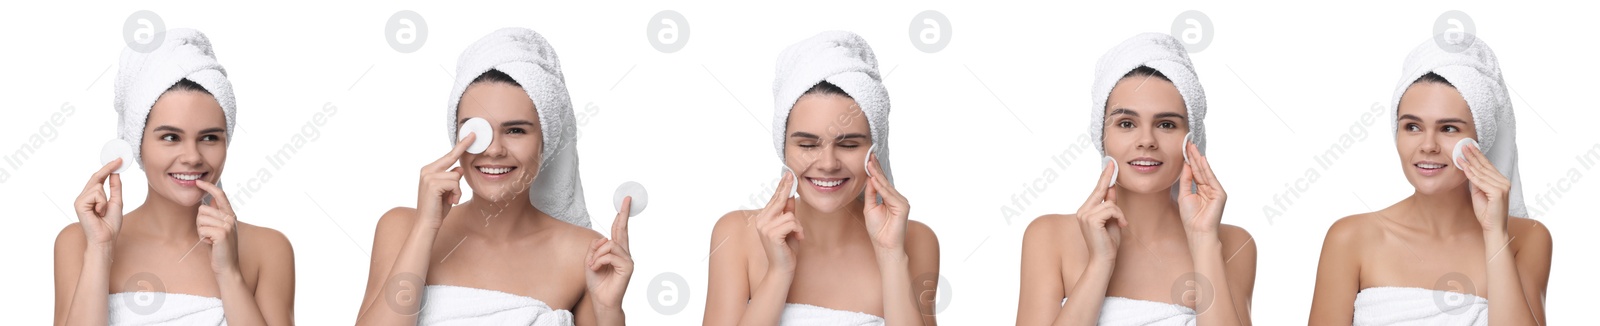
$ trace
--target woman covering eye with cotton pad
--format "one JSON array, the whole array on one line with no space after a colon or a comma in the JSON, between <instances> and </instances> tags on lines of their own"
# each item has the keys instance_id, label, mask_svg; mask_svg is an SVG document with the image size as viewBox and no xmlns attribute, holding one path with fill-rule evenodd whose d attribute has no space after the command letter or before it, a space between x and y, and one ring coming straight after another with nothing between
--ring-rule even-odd
<instances>
[{"instance_id":1,"label":"woman covering eye with cotton pad","mask_svg":"<svg viewBox=\"0 0 1600 326\"><path fill-rule=\"evenodd\" d=\"M1380 325L1403 324L1452 325L1535 325L1544 323L1544 296L1549 280L1552 246L1549 229L1528 217L1521 193L1513 110L1496 56L1485 41L1467 33L1460 49L1442 49L1431 39L1414 49L1406 58L1394 98L1395 143L1401 169L1414 190L1410 196L1381 210L1341 218L1330 227L1323 243L1309 325Z\"/></svg>"},{"instance_id":2,"label":"woman covering eye with cotton pad","mask_svg":"<svg viewBox=\"0 0 1600 326\"><path fill-rule=\"evenodd\" d=\"M1090 134L1100 152L1111 159L1100 162L1100 176L1090 195L1075 214L1041 216L1032 222L1024 234L1017 325L1250 325L1249 309L1255 274L1256 247L1245 229L1220 223L1227 196L1203 153L1206 147L1204 121L1206 105L1204 92L1182 43L1170 35L1149 33L1135 36L1112 48L1098 60L1092 94Z\"/></svg>"},{"instance_id":3,"label":"woman covering eye with cotton pad","mask_svg":"<svg viewBox=\"0 0 1600 326\"><path fill-rule=\"evenodd\" d=\"M704 325L935 325L932 301L917 298L936 297L939 244L930 227L908 219L910 204L893 186L889 162L888 130L889 98L879 75L875 55L864 39L850 32L827 31L787 47L779 56L774 84L775 105L773 142L784 169L770 201L761 209L730 212L718 220L712 233ZM798 198L788 196L797 187Z\"/></svg>"},{"instance_id":4,"label":"woman covering eye with cotton pad","mask_svg":"<svg viewBox=\"0 0 1600 326\"><path fill-rule=\"evenodd\" d=\"M528 28L506 28L491 33L469 46L460 56L446 110L446 132L454 146L440 159L421 167L416 208L402 207L390 210L380 219L375 234L369 277L357 325L430 324L505 325L624 325L622 299L633 270L626 228L631 199L624 200L612 226L610 240L591 229L579 177L575 118L557 55L544 37ZM462 198L461 181L471 188L471 198Z\"/></svg>"},{"instance_id":5,"label":"woman covering eye with cotton pad","mask_svg":"<svg viewBox=\"0 0 1600 326\"><path fill-rule=\"evenodd\" d=\"M80 221L62 229L55 244L55 320L57 325L136 325L159 324L211 325L291 325L295 284L293 251L286 237L277 231L242 222L217 182L223 171L236 122L234 93L226 72L218 62L208 38L194 29L173 29L159 35L160 46L148 52L125 48L120 58L113 105L118 113L118 137L131 159L114 159L94 173L73 206ZM119 168L130 163L142 168L148 183L146 202L125 213Z\"/></svg>"}]
</instances>

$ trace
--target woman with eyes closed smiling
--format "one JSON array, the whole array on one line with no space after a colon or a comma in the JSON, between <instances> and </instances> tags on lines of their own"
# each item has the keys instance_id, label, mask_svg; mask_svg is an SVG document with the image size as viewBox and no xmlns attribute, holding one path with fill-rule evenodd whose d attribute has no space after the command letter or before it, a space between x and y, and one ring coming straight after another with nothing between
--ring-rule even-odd
<instances>
[{"instance_id":1,"label":"woman with eyes closed smiling","mask_svg":"<svg viewBox=\"0 0 1600 326\"><path fill-rule=\"evenodd\" d=\"M932 301L917 299L935 297L936 284L912 281L937 279L939 245L933 231L922 223L908 220L910 204L891 184L888 138L889 97L878 74L876 58L865 40L851 32L825 32L786 48L779 57L775 83L774 143L785 171L772 199L760 210L728 212L716 224L711 237L707 297L703 325L935 325ZM798 198L789 196L797 188Z\"/></svg>"},{"instance_id":2,"label":"woman with eyes closed smiling","mask_svg":"<svg viewBox=\"0 0 1600 326\"><path fill-rule=\"evenodd\" d=\"M1097 65L1091 112L1091 137L1107 159L1102 161L1100 178L1092 193L1075 215L1043 215L1030 224L1024 235L1017 325L1250 325L1249 308L1254 281L1256 248L1248 232L1238 227L1220 223L1227 196L1204 155L1206 98L1181 42L1169 35L1148 33L1127 40L1106 53ZM1174 292L1175 285L1186 291Z\"/></svg>"}]
</instances>

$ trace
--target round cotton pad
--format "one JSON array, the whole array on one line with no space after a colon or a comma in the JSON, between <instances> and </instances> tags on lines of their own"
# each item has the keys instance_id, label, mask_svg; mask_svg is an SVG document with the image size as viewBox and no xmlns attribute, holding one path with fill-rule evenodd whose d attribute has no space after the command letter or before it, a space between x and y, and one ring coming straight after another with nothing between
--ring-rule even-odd
<instances>
[{"instance_id":1,"label":"round cotton pad","mask_svg":"<svg viewBox=\"0 0 1600 326\"><path fill-rule=\"evenodd\" d=\"M864 158L863 162L863 166L866 172L869 177L871 176L871 172L870 161L872 157L876 155L875 148L876 144L872 144L869 148L868 154Z\"/></svg>"},{"instance_id":2,"label":"round cotton pad","mask_svg":"<svg viewBox=\"0 0 1600 326\"><path fill-rule=\"evenodd\" d=\"M785 165L783 165L784 169L789 172L792 179L791 188L789 197L796 198L798 197L798 176L794 172L794 171Z\"/></svg>"},{"instance_id":3,"label":"round cotton pad","mask_svg":"<svg viewBox=\"0 0 1600 326\"><path fill-rule=\"evenodd\" d=\"M100 155L100 164L103 166L118 158L122 158L122 164L113 173L120 174L126 170L135 163L133 158L132 147L125 141L121 139L112 139L103 145Z\"/></svg>"},{"instance_id":4,"label":"round cotton pad","mask_svg":"<svg viewBox=\"0 0 1600 326\"><path fill-rule=\"evenodd\" d=\"M639 183L633 181L629 181L619 185L614 194L614 206L617 211L621 211L624 198L631 197L632 199L628 216L637 216L645 209L648 203L648 197L646 189Z\"/></svg>"},{"instance_id":5,"label":"round cotton pad","mask_svg":"<svg viewBox=\"0 0 1600 326\"><path fill-rule=\"evenodd\" d=\"M1192 136L1192 131L1184 136L1183 143L1180 149L1183 155L1185 162L1189 162L1189 158L1187 154L1187 148L1189 143Z\"/></svg>"},{"instance_id":6,"label":"round cotton pad","mask_svg":"<svg viewBox=\"0 0 1600 326\"><path fill-rule=\"evenodd\" d=\"M461 125L458 131L458 142L469 134L476 134L477 136L474 142L467 148L467 152L474 154L479 154L485 151L492 141L493 130L487 120L475 117L469 119Z\"/></svg>"},{"instance_id":7,"label":"round cotton pad","mask_svg":"<svg viewBox=\"0 0 1600 326\"><path fill-rule=\"evenodd\" d=\"M1120 164L1113 164L1113 173L1112 177L1111 182L1107 187L1116 185L1117 180L1120 170ZM1109 163L1115 162L1115 159L1109 156L1103 157L1100 165L1102 170L1105 165Z\"/></svg>"},{"instance_id":8,"label":"round cotton pad","mask_svg":"<svg viewBox=\"0 0 1600 326\"><path fill-rule=\"evenodd\" d=\"M1458 162L1460 161L1464 161L1463 150L1469 144L1475 147L1479 146L1473 138L1463 138L1455 144L1452 154L1452 163L1451 165L1461 169Z\"/></svg>"}]
</instances>

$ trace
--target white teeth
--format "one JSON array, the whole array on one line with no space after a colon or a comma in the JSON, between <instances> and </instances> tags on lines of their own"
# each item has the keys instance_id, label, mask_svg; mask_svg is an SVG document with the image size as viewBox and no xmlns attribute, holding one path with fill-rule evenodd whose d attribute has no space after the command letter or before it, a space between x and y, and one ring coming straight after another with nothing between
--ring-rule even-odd
<instances>
[{"instance_id":1,"label":"white teeth","mask_svg":"<svg viewBox=\"0 0 1600 326\"><path fill-rule=\"evenodd\" d=\"M1130 162L1130 164L1138 166L1156 166L1161 164L1160 162L1150 161L1145 161L1142 160L1138 161L1134 161Z\"/></svg>"},{"instance_id":2,"label":"white teeth","mask_svg":"<svg viewBox=\"0 0 1600 326\"><path fill-rule=\"evenodd\" d=\"M1420 163L1416 165L1421 168L1428 169L1439 169L1445 167L1445 165L1443 164L1434 164L1424 163Z\"/></svg>"},{"instance_id":3,"label":"white teeth","mask_svg":"<svg viewBox=\"0 0 1600 326\"><path fill-rule=\"evenodd\" d=\"M169 174L175 178L185 181L193 181L198 179L204 174L180 174L175 173Z\"/></svg>"},{"instance_id":4,"label":"white teeth","mask_svg":"<svg viewBox=\"0 0 1600 326\"><path fill-rule=\"evenodd\" d=\"M498 175L507 173L514 168L508 167L491 168L487 167L478 167L477 169L481 172L487 174L494 175Z\"/></svg>"},{"instance_id":5,"label":"white teeth","mask_svg":"<svg viewBox=\"0 0 1600 326\"><path fill-rule=\"evenodd\" d=\"M831 181L822 181L814 179L807 179L815 185L823 187L835 187L840 185L846 179L842 179Z\"/></svg>"}]
</instances>

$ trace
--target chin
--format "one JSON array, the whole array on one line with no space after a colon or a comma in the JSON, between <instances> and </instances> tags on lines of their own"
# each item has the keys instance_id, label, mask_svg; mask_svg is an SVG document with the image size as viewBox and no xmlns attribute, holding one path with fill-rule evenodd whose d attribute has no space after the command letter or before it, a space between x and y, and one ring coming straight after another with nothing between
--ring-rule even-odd
<instances>
[{"instance_id":1,"label":"chin","mask_svg":"<svg viewBox=\"0 0 1600 326\"><path fill-rule=\"evenodd\" d=\"M1142 178L1139 180L1132 180L1129 182L1118 182L1118 186L1130 192L1143 194L1152 193L1162 193L1169 192L1177 183L1176 181L1164 183L1147 178Z\"/></svg>"},{"instance_id":2,"label":"chin","mask_svg":"<svg viewBox=\"0 0 1600 326\"><path fill-rule=\"evenodd\" d=\"M834 213L847 206L855 197L859 197L862 192L857 192L857 196L849 197L834 194L824 195L815 193L801 196L805 199L805 204L821 213Z\"/></svg>"}]
</instances>

